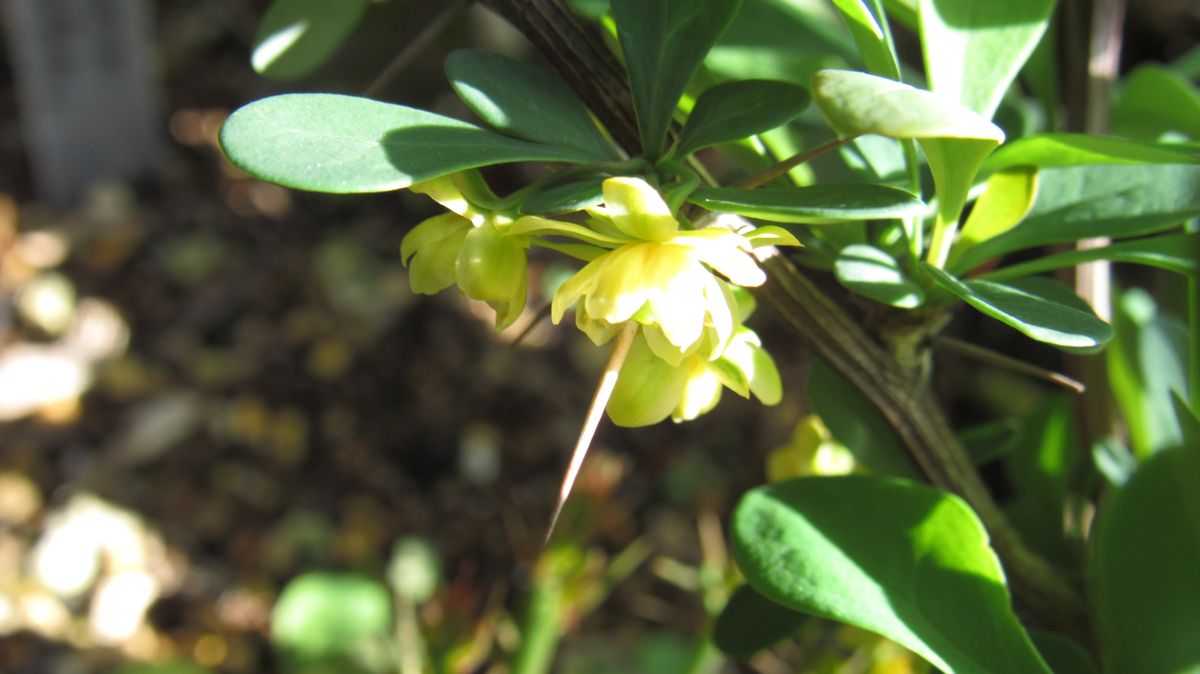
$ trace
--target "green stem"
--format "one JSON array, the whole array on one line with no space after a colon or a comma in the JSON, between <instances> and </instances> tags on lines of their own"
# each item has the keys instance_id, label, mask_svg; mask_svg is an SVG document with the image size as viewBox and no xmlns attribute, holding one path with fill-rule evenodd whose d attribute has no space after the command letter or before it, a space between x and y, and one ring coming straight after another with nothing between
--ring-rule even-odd
<instances>
[{"instance_id":1,"label":"green stem","mask_svg":"<svg viewBox=\"0 0 1200 674\"><path fill-rule=\"evenodd\" d=\"M561 620L564 602L564 594L560 579L551 570L552 565L546 563L549 555L543 554L535 571L534 586L531 591L529 603L521 631L521 642L512 669L512 674L544 674L550 672L561 636Z\"/></svg>"},{"instance_id":2,"label":"green stem","mask_svg":"<svg viewBox=\"0 0 1200 674\"><path fill-rule=\"evenodd\" d=\"M1189 299L1188 312L1190 335L1189 373L1190 405L1194 412L1200 413L1200 279L1193 275L1188 282L1188 293ZM1186 229L1191 232L1200 232L1200 218L1190 220Z\"/></svg>"},{"instance_id":3,"label":"green stem","mask_svg":"<svg viewBox=\"0 0 1200 674\"><path fill-rule=\"evenodd\" d=\"M935 220L934 228L927 256L927 262L940 269L944 267L948 259L951 247L958 228L958 217L948 218L942 215L940 208Z\"/></svg>"}]
</instances>

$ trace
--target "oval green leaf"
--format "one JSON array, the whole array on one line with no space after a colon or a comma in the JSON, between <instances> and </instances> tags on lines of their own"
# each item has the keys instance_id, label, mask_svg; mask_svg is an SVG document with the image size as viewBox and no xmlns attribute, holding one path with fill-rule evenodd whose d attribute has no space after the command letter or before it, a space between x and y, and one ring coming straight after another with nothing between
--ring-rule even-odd
<instances>
[{"instance_id":1,"label":"oval green leaf","mask_svg":"<svg viewBox=\"0 0 1200 674\"><path fill-rule=\"evenodd\" d=\"M392 619L392 600L387 588L377 581L358 575L316 572L303 575L289 582L272 611L271 640L278 649L303 662L320 662L327 659L350 658L368 642L384 637L389 633Z\"/></svg>"},{"instance_id":2,"label":"oval green leaf","mask_svg":"<svg viewBox=\"0 0 1200 674\"><path fill-rule=\"evenodd\" d=\"M1014 328L1033 339L1073 352L1091 352L1101 349L1112 337L1112 328L1093 313L1087 305L1064 286L1043 278L1022 279L1005 284L982 280L962 281L924 262L921 267L930 274L938 285L981 312Z\"/></svg>"},{"instance_id":3,"label":"oval green leaf","mask_svg":"<svg viewBox=\"0 0 1200 674\"><path fill-rule=\"evenodd\" d=\"M979 520L961 499L920 484L898 479L858 476L802 478L755 489L744 496L734 512L732 530L734 556L750 584L766 597L795 610L809 612L870 630L904 645L944 671L954 674L1051 674L1012 611L1003 573Z\"/></svg>"},{"instance_id":4,"label":"oval green leaf","mask_svg":"<svg viewBox=\"0 0 1200 674\"><path fill-rule=\"evenodd\" d=\"M644 155L654 160L663 152L669 127L681 96L704 57L733 21L743 0L613 0L612 8L627 69Z\"/></svg>"},{"instance_id":5,"label":"oval green leaf","mask_svg":"<svg viewBox=\"0 0 1200 674\"><path fill-rule=\"evenodd\" d=\"M1188 148L1159 143L1144 143L1117 138L1065 133L1047 133L1019 139L998 149L985 161L982 170L988 174L1014 167L1028 167L1049 168L1088 165L1119 164L1175 164L1200 163L1200 154Z\"/></svg>"},{"instance_id":6,"label":"oval green leaf","mask_svg":"<svg viewBox=\"0 0 1200 674\"><path fill-rule=\"evenodd\" d=\"M1127 484L1110 494L1097 519L1089 577L1099 628L1105 671L1147 674L1171 674L1200 671L1200 572L1200 490L1200 446L1193 444L1159 452L1142 464Z\"/></svg>"},{"instance_id":7,"label":"oval green leaf","mask_svg":"<svg viewBox=\"0 0 1200 674\"><path fill-rule=\"evenodd\" d=\"M502 55L476 50L458 50L450 54L445 61L445 70L455 92L478 116L490 125L513 136L552 145L573 148L592 156L598 161L613 161L621 158L605 139L585 106L564 82L546 70Z\"/></svg>"},{"instance_id":8,"label":"oval green leaf","mask_svg":"<svg viewBox=\"0 0 1200 674\"><path fill-rule=\"evenodd\" d=\"M602 187L604 175L547 187L534 193L520 205L521 215L540 215L570 213L601 204L604 200Z\"/></svg>"},{"instance_id":9,"label":"oval green leaf","mask_svg":"<svg viewBox=\"0 0 1200 674\"><path fill-rule=\"evenodd\" d=\"M801 87L784 82L768 80L742 80L717 85L706 90L697 100L680 135L680 141L675 153L680 156L717 144L739 140L781 126L798 116L811 101L807 91Z\"/></svg>"},{"instance_id":10,"label":"oval green leaf","mask_svg":"<svg viewBox=\"0 0 1200 674\"><path fill-rule=\"evenodd\" d=\"M843 285L856 293L873 300L900 308L916 308L924 302L924 294L920 287L907 278L895 259L885 251L866 244L853 244L842 249L839 253L834 268L837 279Z\"/></svg>"},{"instance_id":11,"label":"oval green leaf","mask_svg":"<svg viewBox=\"0 0 1200 674\"><path fill-rule=\"evenodd\" d=\"M850 221L899 218L925 214L926 206L920 199L900 189L874 184L824 184L804 187L767 189L717 188L699 188L688 196L689 202L713 211L729 212L768 221L813 224L825 224Z\"/></svg>"},{"instance_id":12,"label":"oval green leaf","mask_svg":"<svg viewBox=\"0 0 1200 674\"><path fill-rule=\"evenodd\" d=\"M340 0L334 3L327 0L275 0L264 14L256 32L251 60L252 65L259 74L275 80L288 80L300 78L323 64L353 30L370 4L370 0Z\"/></svg>"},{"instance_id":13,"label":"oval green leaf","mask_svg":"<svg viewBox=\"0 0 1200 674\"><path fill-rule=\"evenodd\" d=\"M758 652L768 648L795 633L811 616L793 610L764 597L748 585L742 585L732 595L716 619L713 629L713 643L724 653L738 659L746 659Z\"/></svg>"},{"instance_id":14,"label":"oval green leaf","mask_svg":"<svg viewBox=\"0 0 1200 674\"><path fill-rule=\"evenodd\" d=\"M286 94L255 101L234 112L223 125L219 140L228 159L238 168L258 178L293 188L330 193L360 193L392 190L462 170L501 163L531 161L590 162L594 158L580 151L510 138L461 121L417 109L356 97L331 94Z\"/></svg>"},{"instance_id":15,"label":"oval green leaf","mask_svg":"<svg viewBox=\"0 0 1200 674\"><path fill-rule=\"evenodd\" d=\"M1160 65L1148 64L1138 68L1126 78L1112 110L1112 127L1116 133L1133 137L1153 140L1168 132L1179 132L1195 140L1200 140L1200 90L1181 75Z\"/></svg>"}]
</instances>

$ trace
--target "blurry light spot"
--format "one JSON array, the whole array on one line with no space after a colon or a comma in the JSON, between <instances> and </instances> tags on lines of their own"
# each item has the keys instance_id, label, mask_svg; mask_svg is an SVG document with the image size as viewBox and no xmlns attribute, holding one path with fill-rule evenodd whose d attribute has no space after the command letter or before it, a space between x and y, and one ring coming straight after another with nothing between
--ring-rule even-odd
<instances>
[{"instance_id":1,"label":"blurry light spot","mask_svg":"<svg viewBox=\"0 0 1200 674\"><path fill-rule=\"evenodd\" d=\"M332 338L326 338L315 343L309 350L306 364L309 372L319 378L330 380L339 378L348 370L353 361L353 352L348 344L344 340Z\"/></svg>"},{"instance_id":2,"label":"blurry light spot","mask_svg":"<svg viewBox=\"0 0 1200 674\"><path fill-rule=\"evenodd\" d=\"M87 364L51 348L27 345L16 345L0 353L0 421L16 419L29 415L48 405L72 399L84 392L90 383L91 377Z\"/></svg>"},{"instance_id":3,"label":"blurry light spot","mask_svg":"<svg viewBox=\"0 0 1200 674\"><path fill-rule=\"evenodd\" d=\"M82 414L82 404L80 398L76 397L50 403L38 410L36 417L41 423L52 426L64 426L72 424L79 420Z\"/></svg>"},{"instance_id":4,"label":"blurry light spot","mask_svg":"<svg viewBox=\"0 0 1200 674\"><path fill-rule=\"evenodd\" d=\"M188 437L200 422L202 414L201 402L195 394L189 391L168 391L145 401L136 406L128 414L122 430L112 442L113 455L126 463L137 463L153 460Z\"/></svg>"},{"instance_id":5,"label":"blurry light spot","mask_svg":"<svg viewBox=\"0 0 1200 674\"><path fill-rule=\"evenodd\" d=\"M458 457L458 468L461 475L467 480L477 484L487 484L492 482L499 476L501 469L501 460L497 430L491 426L476 424L467 428L460 439Z\"/></svg>"},{"instance_id":6,"label":"blurry light spot","mask_svg":"<svg viewBox=\"0 0 1200 674\"><path fill-rule=\"evenodd\" d=\"M215 634L206 634L198 639L193 649L193 656L197 664L206 667L217 667L224 663L229 651L227 642L222 636Z\"/></svg>"},{"instance_id":7,"label":"blurry light spot","mask_svg":"<svg viewBox=\"0 0 1200 674\"><path fill-rule=\"evenodd\" d=\"M71 617L67 608L56 598L42 592L27 592L19 598L18 603L21 622L25 628L49 638L62 638L70 625Z\"/></svg>"},{"instance_id":8,"label":"blurry light spot","mask_svg":"<svg viewBox=\"0 0 1200 674\"><path fill-rule=\"evenodd\" d=\"M28 324L34 326L48 334L56 336L66 330L73 320L75 304L75 289L70 280L62 274L52 272L39 275L31 279L18 290L16 297L16 306L20 316Z\"/></svg>"},{"instance_id":9,"label":"blurry light spot","mask_svg":"<svg viewBox=\"0 0 1200 674\"><path fill-rule=\"evenodd\" d=\"M254 51L251 59L253 68L260 73L267 69L302 37L308 26L307 21L301 21L294 24L284 27L262 40Z\"/></svg>"},{"instance_id":10,"label":"blurry light spot","mask_svg":"<svg viewBox=\"0 0 1200 674\"><path fill-rule=\"evenodd\" d=\"M283 188L273 184L262 182L254 182L250 184L248 194L250 202L259 213L274 218L280 218L286 215L290 209L292 203L290 193Z\"/></svg>"},{"instance_id":11,"label":"blurry light spot","mask_svg":"<svg viewBox=\"0 0 1200 674\"><path fill-rule=\"evenodd\" d=\"M67 339L71 351L82 358L93 361L114 357L122 354L128 346L129 336L129 328L117 309L109 302L93 298L85 298L78 303L75 322Z\"/></svg>"},{"instance_id":12,"label":"blurry light spot","mask_svg":"<svg viewBox=\"0 0 1200 674\"><path fill-rule=\"evenodd\" d=\"M42 505L41 493L35 484L25 475L13 472L0 473L0 521L9 524L22 524L34 516L40 509Z\"/></svg>"},{"instance_id":13,"label":"blurry light spot","mask_svg":"<svg viewBox=\"0 0 1200 674\"><path fill-rule=\"evenodd\" d=\"M58 266L64 261L69 251L69 242L66 236L60 232L40 231L34 231L22 235L15 244L13 251L18 260L32 267L42 269Z\"/></svg>"},{"instance_id":14,"label":"blurry light spot","mask_svg":"<svg viewBox=\"0 0 1200 674\"><path fill-rule=\"evenodd\" d=\"M0 636L6 636L21 629L21 622L17 607L13 601L9 596L0 594Z\"/></svg>"},{"instance_id":15,"label":"blurry light spot","mask_svg":"<svg viewBox=\"0 0 1200 674\"><path fill-rule=\"evenodd\" d=\"M142 625L146 610L159 594L159 587L154 578L144 571L131 570L122 572L108 578L101 583L91 601L90 629L97 642L106 645L116 645L131 639Z\"/></svg>"}]
</instances>

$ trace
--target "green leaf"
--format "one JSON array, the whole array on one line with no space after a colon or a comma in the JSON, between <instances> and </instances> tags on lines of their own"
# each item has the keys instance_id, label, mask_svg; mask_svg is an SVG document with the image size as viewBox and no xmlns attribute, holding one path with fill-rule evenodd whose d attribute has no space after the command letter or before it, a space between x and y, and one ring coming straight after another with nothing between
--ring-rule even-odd
<instances>
[{"instance_id":1,"label":"green leaf","mask_svg":"<svg viewBox=\"0 0 1200 674\"><path fill-rule=\"evenodd\" d=\"M783 82L767 80L741 80L717 85L706 90L697 100L680 135L680 141L675 153L680 156L717 144L739 140L774 128L790 121L800 114L810 101L809 93L801 87Z\"/></svg>"},{"instance_id":2,"label":"green leaf","mask_svg":"<svg viewBox=\"0 0 1200 674\"><path fill-rule=\"evenodd\" d=\"M814 224L822 224L873 219L899 218L923 214L927 208L920 199L900 189L872 184L824 184L806 187L755 189L727 188L697 188L688 198L689 202L713 211L729 212L769 221Z\"/></svg>"},{"instance_id":3,"label":"green leaf","mask_svg":"<svg viewBox=\"0 0 1200 674\"><path fill-rule=\"evenodd\" d=\"M1112 486L1121 486L1128 482L1138 467L1138 461L1130 449L1123 444L1119 439L1109 436L1097 441L1091 449L1092 460L1099 474Z\"/></svg>"},{"instance_id":4,"label":"green leaf","mask_svg":"<svg viewBox=\"0 0 1200 674\"><path fill-rule=\"evenodd\" d=\"M963 282L949 274L924 262L921 267L930 274L938 285L978 310L1012 327L1034 339L1069 351L1089 352L1098 350L1112 338L1112 328L1092 312L1085 303L1063 286L1047 279L1035 278L1017 280L1006 285L990 281L976 280Z\"/></svg>"},{"instance_id":5,"label":"green leaf","mask_svg":"<svg viewBox=\"0 0 1200 674\"><path fill-rule=\"evenodd\" d=\"M252 65L259 74L275 80L290 80L302 77L324 63L357 25L371 0L341 0L337 2L326 0L275 0L264 14L256 32L251 60Z\"/></svg>"},{"instance_id":6,"label":"green leaf","mask_svg":"<svg viewBox=\"0 0 1200 674\"><path fill-rule=\"evenodd\" d=\"M1149 234L1172 228L1189 218L1200 214L1200 166L1180 164L1133 164L1048 168L1040 171L1037 195L1033 206L1022 222L1000 235L990 238L963 252L950 269L961 275L998 255L1037 246L1103 236L1121 238Z\"/></svg>"},{"instance_id":7,"label":"green leaf","mask_svg":"<svg viewBox=\"0 0 1200 674\"><path fill-rule=\"evenodd\" d=\"M834 130L844 137L865 134L876 134L894 138L935 139L953 138L987 140L997 145L1004 140L1004 133L985 118L953 101L893 80L864 73L841 70L822 70L813 76L811 89L818 108Z\"/></svg>"},{"instance_id":8,"label":"green leaf","mask_svg":"<svg viewBox=\"0 0 1200 674\"><path fill-rule=\"evenodd\" d=\"M176 661L168 663L154 664L147 663L127 664L116 670L115 674L212 674L212 670L207 669L186 661Z\"/></svg>"},{"instance_id":9,"label":"green leaf","mask_svg":"<svg viewBox=\"0 0 1200 674\"><path fill-rule=\"evenodd\" d=\"M272 612L271 642L289 656L303 663L312 663L346 659L353 661L370 655L373 644L390 633L392 600L387 588L378 582L359 575L315 572L303 575L291 581L283 591Z\"/></svg>"},{"instance_id":10,"label":"green leaf","mask_svg":"<svg viewBox=\"0 0 1200 674\"><path fill-rule=\"evenodd\" d=\"M1030 629L1030 635L1039 652L1055 674L1097 674L1096 666L1087 650L1082 646L1072 640L1055 633Z\"/></svg>"},{"instance_id":11,"label":"green leaf","mask_svg":"<svg viewBox=\"0 0 1200 674\"><path fill-rule=\"evenodd\" d=\"M1171 400L1176 419L1181 431L1182 441L1189 446L1200 446L1200 416L1190 408L1180 392L1172 390L1171 395Z\"/></svg>"},{"instance_id":12,"label":"green leaf","mask_svg":"<svg viewBox=\"0 0 1200 674\"><path fill-rule=\"evenodd\" d=\"M749 585L741 585L732 595L716 619L713 629L713 643L724 653L738 659L743 660L771 646L795 633L811 617L763 597Z\"/></svg>"},{"instance_id":13,"label":"green leaf","mask_svg":"<svg viewBox=\"0 0 1200 674\"><path fill-rule=\"evenodd\" d=\"M1200 576L1200 490L1200 446L1192 445L1163 451L1148 459L1125 485L1111 494L1097 517L1092 561L1089 576L1106 671L1145 674L1172 674L1200 671Z\"/></svg>"},{"instance_id":14,"label":"green leaf","mask_svg":"<svg viewBox=\"0 0 1200 674\"><path fill-rule=\"evenodd\" d=\"M930 89L937 94L957 102L987 118L991 118L1009 86L1033 51L1047 26L1054 6L1054 0L1009 0L1002 2L971 0L919 0L919 18L921 39Z\"/></svg>"},{"instance_id":15,"label":"green leaf","mask_svg":"<svg viewBox=\"0 0 1200 674\"><path fill-rule=\"evenodd\" d=\"M1013 450L1004 460L1003 469L1012 490L1012 496L1003 505L1013 524L1026 540L1051 559L1071 562L1071 554L1064 537L1062 523L1068 481L1075 466L1077 443L1072 396L1066 394L1056 394L1038 403L1033 412L1023 419L1016 437L1012 443Z\"/></svg>"},{"instance_id":16,"label":"green leaf","mask_svg":"<svg viewBox=\"0 0 1200 674\"><path fill-rule=\"evenodd\" d=\"M1200 276L1200 233L1171 234L1115 243L1110 245L1080 250L1071 250L1003 268L984 274L981 278L998 281L1022 277L1097 260L1105 260L1146 265L1185 275Z\"/></svg>"},{"instance_id":17,"label":"green leaf","mask_svg":"<svg viewBox=\"0 0 1200 674\"><path fill-rule=\"evenodd\" d=\"M955 496L906 480L858 476L803 478L751 490L734 510L732 529L734 557L752 587L768 598L796 610L809 612L870 630L898 642L950 674L1025 674L1050 672L1013 613L1000 564L987 543L987 534L971 509Z\"/></svg>"},{"instance_id":18,"label":"green leaf","mask_svg":"<svg viewBox=\"0 0 1200 674\"><path fill-rule=\"evenodd\" d=\"M536 192L524 201L520 207L520 214L525 215L570 213L601 204L604 200L602 188L603 176L594 177L551 186Z\"/></svg>"},{"instance_id":19,"label":"green leaf","mask_svg":"<svg viewBox=\"0 0 1200 674\"><path fill-rule=\"evenodd\" d=\"M1140 67L1128 75L1113 106L1111 124L1115 133L1143 139L1153 140L1168 132L1179 132L1195 140L1200 140L1200 91L1183 77L1159 65L1149 64Z\"/></svg>"},{"instance_id":20,"label":"green leaf","mask_svg":"<svg viewBox=\"0 0 1200 674\"><path fill-rule=\"evenodd\" d=\"M1017 167L996 172L988 179L985 190L976 202L963 228L950 258L952 262L961 251L1009 230L1021 221L1033 205L1037 190L1037 170L1029 167Z\"/></svg>"},{"instance_id":21,"label":"green leaf","mask_svg":"<svg viewBox=\"0 0 1200 674\"><path fill-rule=\"evenodd\" d=\"M995 151L985 162L982 171L990 173L1016 167L1033 167L1044 168L1112 164L1175 164L1200 163L1200 153L1182 147L1165 144L1136 142L1119 138L1066 133L1048 133L1023 138L1007 144Z\"/></svg>"},{"instance_id":22,"label":"green leaf","mask_svg":"<svg viewBox=\"0 0 1200 674\"><path fill-rule=\"evenodd\" d=\"M502 55L476 50L458 50L450 54L444 63L447 76L456 93L479 117L492 126L513 136L550 145L573 148L594 157L598 161L613 161L621 158L602 135L585 106L563 81L544 69Z\"/></svg>"},{"instance_id":23,"label":"green leaf","mask_svg":"<svg viewBox=\"0 0 1200 674\"><path fill-rule=\"evenodd\" d=\"M668 130L679 100L704 57L733 21L741 5L741 0L613 0L612 9L629 77L644 153L648 158L656 159L664 149Z\"/></svg>"},{"instance_id":24,"label":"green leaf","mask_svg":"<svg viewBox=\"0 0 1200 674\"><path fill-rule=\"evenodd\" d=\"M895 259L886 252L870 245L856 244L841 249L835 264L836 277L841 284L860 295L893 306L903 308L916 308L924 302L924 294L920 287L907 278Z\"/></svg>"},{"instance_id":25,"label":"green leaf","mask_svg":"<svg viewBox=\"0 0 1200 674\"><path fill-rule=\"evenodd\" d=\"M869 71L882 76L897 80L901 79L898 64L887 42L885 34L876 17L861 0L832 0L842 15L844 22L856 45L865 65Z\"/></svg>"},{"instance_id":26,"label":"green leaf","mask_svg":"<svg viewBox=\"0 0 1200 674\"><path fill-rule=\"evenodd\" d=\"M886 419L874 405L856 388L824 360L819 359L813 362L806 389L807 400L833 437L852 453L856 461L873 472L900 477L919 479L921 475Z\"/></svg>"},{"instance_id":27,"label":"green leaf","mask_svg":"<svg viewBox=\"0 0 1200 674\"><path fill-rule=\"evenodd\" d=\"M519 161L589 162L595 158L579 151L520 140L497 134L467 123L425 111L357 97L329 94L286 94L255 101L235 111L223 125L219 139L227 158L238 168L254 176L291 188L334 193L359 193L393 190L469 168Z\"/></svg>"}]
</instances>

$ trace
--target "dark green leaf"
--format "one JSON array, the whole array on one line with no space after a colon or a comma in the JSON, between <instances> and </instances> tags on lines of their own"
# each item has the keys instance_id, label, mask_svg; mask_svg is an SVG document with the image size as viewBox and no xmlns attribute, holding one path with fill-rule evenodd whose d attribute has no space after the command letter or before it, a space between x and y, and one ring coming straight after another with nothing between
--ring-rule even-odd
<instances>
[{"instance_id":1,"label":"dark green leaf","mask_svg":"<svg viewBox=\"0 0 1200 674\"><path fill-rule=\"evenodd\" d=\"M1179 132L1195 140L1200 140L1200 91L1185 78L1160 65L1148 64L1138 68L1126 78L1112 110L1112 126L1115 132L1128 136L1153 140L1168 132Z\"/></svg>"},{"instance_id":2,"label":"dark green leaf","mask_svg":"<svg viewBox=\"0 0 1200 674\"><path fill-rule=\"evenodd\" d=\"M1200 446L1200 416L1190 408L1181 394L1177 391L1171 391L1171 400L1177 422L1181 431L1182 441L1189 446Z\"/></svg>"},{"instance_id":3,"label":"dark green leaf","mask_svg":"<svg viewBox=\"0 0 1200 674\"><path fill-rule=\"evenodd\" d=\"M914 308L924 303L924 294L920 287L907 278L895 259L885 251L866 244L854 244L841 249L835 264L835 274L840 283L860 295L888 305L903 308Z\"/></svg>"},{"instance_id":4,"label":"dark green leaf","mask_svg":"<svg viewBox=\"0 0 1200 674\"><path fill-rule=\"evenodd\" d=\"M551 145L573 148L594 157L598 161L610 161L620 158L600 132L587 109L564 82L544 69L517 61L502 55L476 50L458 50L450 54L445 61L446 74L457 94L479 117L492 126L514 136Z\"/></svg>"},{"instance_id":5,"label":"dark green leaf","mask_svg":"<svg viewBox=\"0 0 1200 674\"><path fill-rule=\"evenodd\" d=\"M1039 652L1055 674L1097 674L1096 666L1087 650L1076 642L1055 633L1035 630L1030 630L1030 635Z\"/></svg>"},{"instance_id":6,"label":"dark green leaf","mask_svg":"<svg viewBox=\"0 0 1200 674\"><path fill-rule=\"evenodd\" d=\"M1073 250L1038 258L1027 262L998 269L984 274L981 278L998 281L1022 277L1097 260L1105 260L1146 265L1182 274L1194 276L1200 275L1200 233L1181 234L1160 236L1116 243L1110 245L1079 250Z\"/></svg>"},{"instance_id":7,"label":"dark green leaf","mask_svg":"<svg viewBox=\"0 0 1200 674\"><path fill-rule=\"evenodd\" d=\"M142 663L126 665L116 670L115 674L212 674L211 670L207 669L186 661L176 661L167 663L157 664Z\"/></svg>"},{"instance_id":8,"label":"dark green leaf","mask_svg":"<svg viewBox=\"0 0 1200 674\"><path fill-rule=\"evenodd\" d=\"M767 80L743 80L716 85L706 90L696 102L681 133L676 155L682 156L703 148L748 137L774 128L788 122L800 114L810 101L807 91L801 87L783 82Z\"/></svg>"},{"instance_id":9,"label":"dark green leaf","mask_svg":"<svg viewBox=\"0 0 1200 674\"><path fill-rule=\"evenodd\" d=\"M355 97L330 94L287 94L255 101L234 112L222 127L220 141L225 154L234 165L253 176L292 188L335 193L360 193L392 190L466 169L508 162L535 161L589 162L594 158L578 151L515 139L460 121L421 110Z\"/></svg>"},{"instance_id":10,"label":"dark green leaf","mask_svg":"<svg viewBox=\"0 0 1200 674\"><path fill-rule=\"evenodd\" d=\"M664 149L668 129L684 90L706 54L729 26L741 7L741 0L613 0L612 8L627 69L645 155L653 159L658 157Z\"/></svg>"},{"instance_id":11,"label":"dark green leaf","mask_svg":"<svg viewBox=\"0 0 1200 674\"><path fill-rule=\"evenodd\" d=\"M987 534L969 506L956 497L913 482L876 477L846 476L797 479L751 490L734 510L732 529L734 557L754 590L788 607L841 621L881 634L909 648L943 670L951 673L1028 674L1050 672L1014 615L999 562L987 543Z\"/></svg>"},{"instance_id":12,"label":"dark green leaf","mask_svg":"<svg viewBox=\"0 0 1200 674\"><path fill-rule=\"evenodd\" d=\"M1200 670L1200 577L1200 489L1200 446L1192 445L1159 452L1143 463L1127 484L1112 493L1097 517L1089 577L1099 628L1105 671L1145 674L1175 674Z\"/></svg>"},{"instance_id":13,"label":"dark green leaf","mask_svg":"<svg viewBox=\"0 0 1200 674\"><path fill-rule=\"evenodd\" d=\"M1005 457L1012 453L1022 425L1017 419L1003 419L968 428L958 433L958 439L973 463L977 466L982 466Z\"/></svg>"},{"instance_id":14,"label":"dark green leaf","mask_svg":"<svg viewBox=\"0 0 1200 674\"><path fill-rule=\"evenodd\" d=\"M857 60L854 48L836 17L822 6L790 0L755 0L744 4L732 24L704 61L705 67L713 76L722 80L753 78L783 80L805 84L816 70L826 67L831 58L853 64Z\"/></svg>"},{"instance_id":15,"label":"dark green leaf","mask_svg":"<svg viewBox=\"0 0 1200 674\"><path fill-rule=\"evenodd\" d=\"M1183 147L1164 144L1137 142L1118 138L1066 133L1047 133L1020 139L999 148L986 160L982 170L991 173L1014 167L1027 166L1042 168L1058 168L1085 165L1126 164L1177 164L1200 163L1200 154Z\"/></svg>"},{"instance_id":16,"label":"dark green leaf","mask_svg":"<svg viewBox=\"0 0 1200 674\"><path fill-rule=\"evenodd\" d=\"M713 643L724 653L738 659L745 659L754 654L769 647L795 633L811 616L798 612L765 598L748 585L743 585L734 592L717 618L713 630Z\"/></svg>"},{"instance_id":17,"label":"dark green leaf","mask_svg":"<svg viewBox=\"0 0 1200 674\"><path fill-rule=\"evenodd\" d=\"M940 96L956 101L988 118L992 117L1004 94L1034 49L1046 28L1054 5L1054 0L1007 0L1003 2L982 2L978 0L920 0L919 5L920 31L930 89Z\"/></svg>"},{"instance_id":18,"label":"dark green leaf","mask_svg":"<svg viewBox=\"0 0 1200 674\"><path fill-rule=\"evenodd\" d=\"M1098 350L1112 338L1112 329L1066 288L1045 279L1023 279L1005 284L988 281L961 281L947 273L923 262L922 267L930 274L938 285L978 310L1014 328L1032 338L1070 351L1087 352Z\"/></svg>"},{"instance_id":19,"label":"dark green leaf","mask_svg":"<svg viewBox=\"0 0 1200 674\"><path fill-rule=\"evenodd\" d=\"M545 188L536 192L523 202L520 208L521 215L561 214L573 212L603 203L604 198L602 189L603 177L597 176L592 178L570 182Z\"/></svg>"},{"instance_id":20,"label":"dark green leaf","mask_svg":"<svg viewBox=\"0 0 1200 674\"><path fill-rule=\"evenodd\" d=\"M260 75L277 80L290 80L304 76L325 62L356 26L371 0L275 0L265 13L257 29L251 61L254 68Z\"/></svg>"},{"instance_id":21,"label":"dark green leaf","mask_svg":"<svg viewBox=\"0 0 1200 674\"><path fill-rule=\"evenodd\" d=\"M806 389L806 396L809 403L836 440L842 444L853 454L856 461L875 473L918 479L921 475L886 419L872 403L848 381L825 361L818 358L813 363Z\"/></svg>"},{"instance_id":22,"label":"dark green leaf","mask_svg":"<svg viewBox=\"0 0 1200 674\"><path fill-rule=\"evenodd\" d=\"M699 188L689 196L688 201L710 210L728 212L769 221L814 224L826 224L838 222L896 218L923 214L927 208L920 199L902 190L875 184L824 184L805 187L764 189L718 188Z\"/></svg>"},{"instance_id":23,"label":"dark green leaf","mask_svg":"<svg viewBox=\"0 0 1200 674\"><path fill-rule=\"evenodd\" d=\"M1114 437L1106 437L1093 444L1091 454L1093 462L1097 470L1111 486L1123 486L1132 476L1138 467L1138 460L1129 449L1121 441Z\"/></svg>"},{"instance_id":24,"label":"dark green leaf","mask_svg":"<svg viewBox=\"0 0 1200 674\"><path fill-rule=\"evenodd\" d=\"M1039 403L1031 414L1021 420L1021 428L1012 444L1013 450L1003 463L1004 472L1012 488L1013 496L1005 502L1005 508L1013 524L1029 543L1052 559L1070 561L1070 552L1064 539L1062 522L1068 481L1075 464L1077 442L1072 398L1066 394L1060 394Z\"/></svg>"},{"instance_id":25,"label":"dark green leaf","mask_svg":"<svg viewBox=\"0 0 1200 674\"><path fill-rule=\"evenodd\" d=\"M1014 251L1044 245L1102 236L1121 238L1148 234L1169 229L1200 213L1200 165L1133 164L1065 167L1041 170L1038 175L1038 189L1034 204L1022 222L1000 235L990 238L963 252L950 269L956 273L963 274L992 258Z\"/></svg>"}]
</instances>

